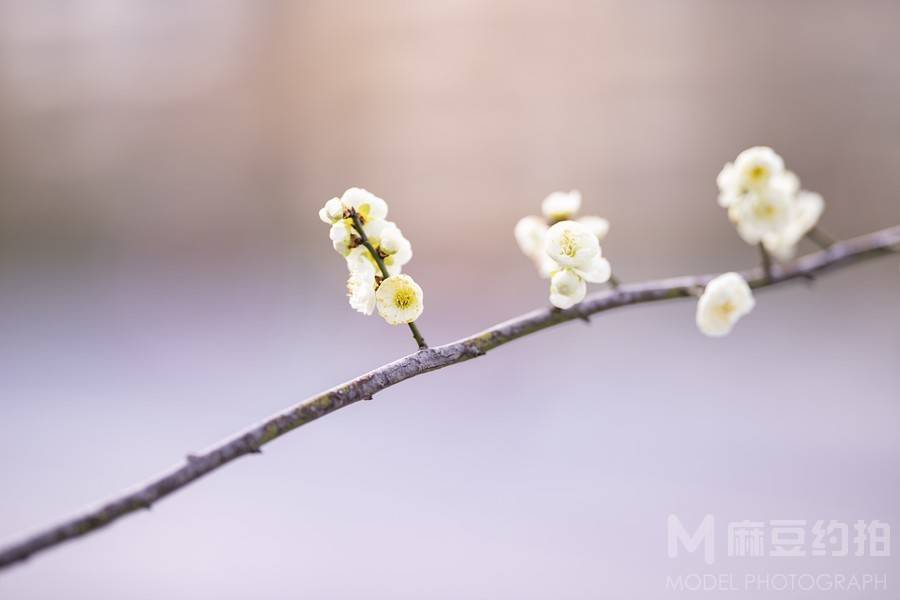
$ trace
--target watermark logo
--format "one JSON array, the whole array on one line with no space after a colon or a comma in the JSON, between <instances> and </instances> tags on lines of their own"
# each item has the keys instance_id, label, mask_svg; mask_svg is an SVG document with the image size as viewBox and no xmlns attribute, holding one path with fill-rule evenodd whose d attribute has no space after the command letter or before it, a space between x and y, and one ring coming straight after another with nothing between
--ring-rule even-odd
<instances>
[{"instance_id":1,"label":"watermark logo","mask_svg":"<svg viewBox=\"0 0 900 600\"><path fill-rule=\"evenodd\" d=\"M715 521L713 515L706 515L695 530L693 534L689 534L682 522L676 515L669 515L667 524L668 534L668 558L677 558L679 554L679 547L689 553L696 552L702 544L705 564L713 564L715 560Z\"/></svg>"},{"instance_id":2,"label":"watermark logo","mask_svg":"<svg viewBox=\"0 0 900 600\"><path fill-rule=\"evenodd\" d=\"M726 530L727 557L819 557L824 556L889 557L891 549L891 528L889 523L876 520L858 520L850 523L836 520L814 520L778 519L766 521L745 520L728 522ZM667 550L669 558L677 558L682 553L695 553L702 550L705 564L713 565L716 558L716 525L714 515L708 514L692 529L686 526L677 515L669 515L667 522Z\"/></svg>"},{"instance_id":3,"label":"watermark logo","mask_svg":"<svg viewBox=\"0 0 900 600\"><path fill-rule=\"evenodd\" d=\"M667 554L670 559L692 559L692 564L697 564L699 557L710 567L723 560L721 549L725 548L727 564L742 569L717 572L690 573L667 577L666 588L673 591L887 591L887 573L857 573L819 572L815 558L824 557L886 558L891 556L891 528L889 523L877 520L842 521L831 519L783 519L730 521L719 527L713 514L708 514L698 521L684 522L678 515L670 514L667 519ZM784 560L785 567L797 565L796 559L809 558L811 562L800 563L810 568L808 572L783 571L754 571L753 558ZM779 564L766 560L765 565Z\"/></svg>"}]
</instances>

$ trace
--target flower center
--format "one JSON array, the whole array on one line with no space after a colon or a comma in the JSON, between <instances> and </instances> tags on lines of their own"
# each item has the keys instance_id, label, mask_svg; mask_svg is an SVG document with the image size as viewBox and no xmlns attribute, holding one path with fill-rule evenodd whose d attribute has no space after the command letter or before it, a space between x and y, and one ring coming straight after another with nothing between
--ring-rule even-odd
<instances>
[{"instance_id":1,"label":"flower center","mask_svg":"<svg viewBox=\"0 0 900 600\"><path fill-rule=\"evenodd\" d=\"M410 288L402 288L395 292L393 300L395 307L402 310L408 309L415 304L415 292Z\"/></svg>"},{"instance_id":2,"label":"flower center","mask_svg":"<svg viewBox=\"0 0 900 600\"><path fill-rule=\"evenodd\" d=\"M754 208L754 213L757 218L764 220L769 220L773 219L777 211L775 205L769 202L759 202Z\"/></svg>"},{"instance_id":3,"label":"flower center","mask_svg":"<svg viewBox=\"0 0 900 600\"><path fill-rule=\"evenodd\" d=\"M564 232L560 241L560 247L562 254L563 254L571 258L575 258L578 249L576 242L569 232Z\"/></svg>"},{"instance_id":4,"label":"flower center","mask_svg":"<svg viewBox=\"0 0 900 600\"><path fill-rule=\"evenodd\" d=\"M760 165L756 165L750 169L748 175L751 180L758 183L764 181L767 177L768 172L766 167Z\"/></svg>"},{"instance_id":5,"label":"flower center","mask_svg":"<svg viewBox=\"0 0 900 600\"><path fill-rule=\"evenodd\" d=\"M736 306L731 300L727 300L718 306L718 312L724 317L728 317L736 310Z\"/></svg>"}]
</instances>

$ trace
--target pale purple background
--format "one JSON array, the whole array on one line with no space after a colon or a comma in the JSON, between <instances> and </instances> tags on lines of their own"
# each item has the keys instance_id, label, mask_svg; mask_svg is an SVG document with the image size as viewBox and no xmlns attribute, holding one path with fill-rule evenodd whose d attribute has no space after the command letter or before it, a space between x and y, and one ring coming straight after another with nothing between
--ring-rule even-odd
<instances>
[{"instance_id":1,"label":"pale purple background","mask_svg":"<svg viewBox=\"0 0 900 600\"><path fill-rule=\"evenodd\" d=\"M715 200L714 178L722 164L747 145L770 143L828 204L822 226L842 238L900 222L900 4L889 2L426 2L50 1L0 0L0 540L7 541L112 495L291 403L413 350L407 331L352 313L343 297L344 270L314 213L325 200L355 184L384 196L416 252L408 270L427 290L422 329L431 343L444 343L546 303L546 288L514 245L511 226L553 189L582 189L586 211L613 221L605 251L623 280L750 267L758 257L735 234ZM709 340L696 332L691 301L628 309L534 335L470 363L412 380L291 434L135 516L0 575L0 599L70 598L677 598L664 587L666 575L705 570L697 558L667 559L665 517L675 512L691 525L707 512L719 519L879 519L900 527L900 380L899 257L759 294L757 308L727 339ZM717 564L715 571L886 573L893 590L900 567L891 559L781 559ZM783 593L731 597L810 597ZM832 593L820 597L893 597Z\"/></svg>"}]
</instances>

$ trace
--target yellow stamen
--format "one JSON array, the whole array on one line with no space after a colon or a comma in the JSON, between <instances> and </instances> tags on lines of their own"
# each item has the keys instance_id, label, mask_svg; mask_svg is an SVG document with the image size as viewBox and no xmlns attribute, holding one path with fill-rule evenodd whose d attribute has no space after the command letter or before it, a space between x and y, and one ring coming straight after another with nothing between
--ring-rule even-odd
<instances>
[{"instance_id":1,"label":"yellow stamen","mask_svg":"<svg viewBox=\"0 0 900 600\"><path fill-rule=\"evenodd\" d=\"M413 289L409 287L405 287L396 291L393 300L395 307L402 310L409 308L415 304L415 294Z\"/></svg>"},{"instance_id":2,"label":"yellow stamen","mask_svg":"<svg viewBox=\"0 0 900 600\"><path fill-rule=\"evenodd\" d=\"M560 249L563 254L569 257L574 258L577 252L577 245L570 233L567 231L564 232L560 241Z\"/></svg>"}]
</instances>

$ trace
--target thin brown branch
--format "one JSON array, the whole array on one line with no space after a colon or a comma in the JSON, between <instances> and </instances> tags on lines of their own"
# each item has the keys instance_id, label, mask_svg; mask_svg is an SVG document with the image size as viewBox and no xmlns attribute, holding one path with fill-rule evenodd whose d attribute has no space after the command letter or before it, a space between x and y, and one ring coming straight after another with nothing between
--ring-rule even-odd
<instances>
[{"instance_id":1,"label":"thin brown branch","mask_svg":"<svg viewBox=\"0 0 900 600\"><path fill-rule=\"evenodd\" d=\"M566 310L542 308L492 327L480 333L449 344L420 350L299 403L273 416L203 453L191 455L166 474L93 510L29 536L0 550L0 568L8 567L37 553L101 528L134 511L144 509L203 476L244 455L259 452L260 447L296 428L358 401L371 398L375 394L406 379L472 359L511 341L550 327L622 306L695 296L715 275L700 275L629 284L591 295L578 305ZM753 288L761 288L799 278L807 278L820 271L893 252L900 243L900 225L830 245L828 249L804 256L788 264L771 266L768 278L760 266L742 273Z\"/></svg>"},{"instance_id":2,"label":"thin brown branch","mask_svg":"<svg viewBox=\"0 0 900 600\"><path fill-rule=\"evenodd\" d=\"M761 263L763 271L763 275L767 280L771 279L772 260L770 255L764 244L760 241L758 245L759 249L761 258Z\"/></svg>"}]
</instances>

